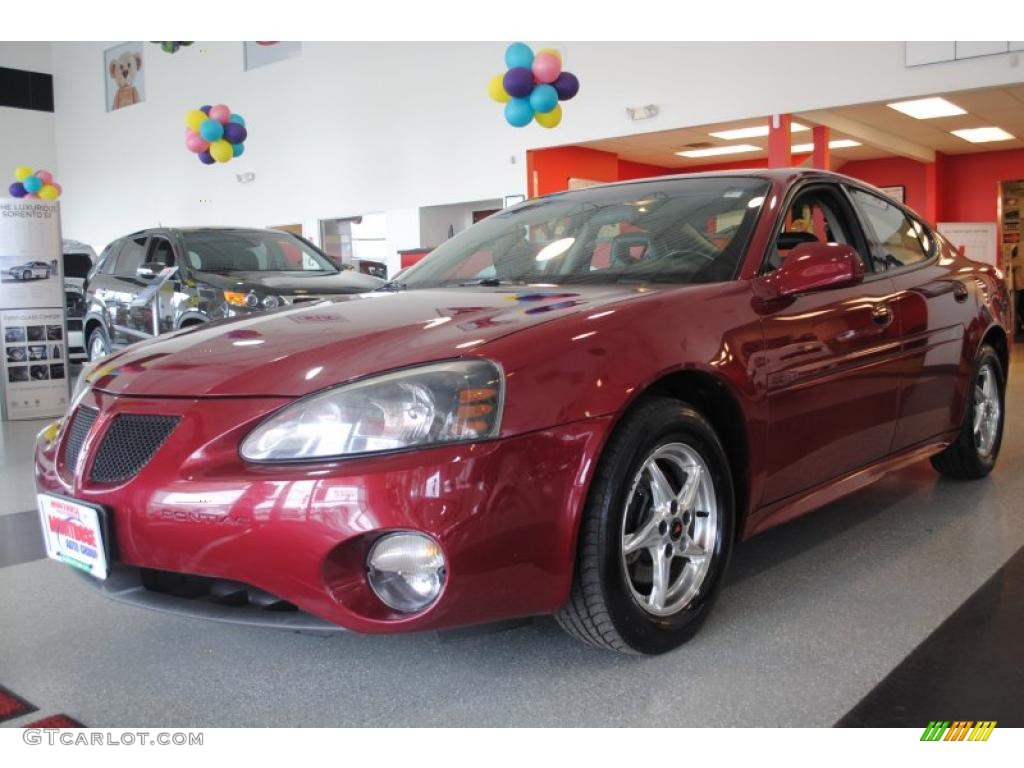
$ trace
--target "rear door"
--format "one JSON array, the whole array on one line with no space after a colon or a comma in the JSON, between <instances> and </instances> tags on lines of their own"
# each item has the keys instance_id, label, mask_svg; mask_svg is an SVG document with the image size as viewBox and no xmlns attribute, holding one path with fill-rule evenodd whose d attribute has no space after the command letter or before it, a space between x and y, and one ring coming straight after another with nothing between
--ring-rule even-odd
<instances>
[{"instance_id":1,"label":"rear door","mask_svg":"<svg viewBox=\"0 0 1024 768\"><path fill-rule=\"evenodd\" d=\"M929 228L893 202L867 190L852 187L848 190L867 234L876 267L890 277L894 287L893 306L901 329L903 356L900 373L899 418L892 448L894 452L924 443L941 434L958 428L959 412L957 393L958 383L969 377L963 353L965 304L969 299L968 287L938 257L941 245Z\"/></svg>"},{"instance_id":2,"label":"rear door","mask_svg":"<svg viewBox=\"0 0 1024 768\"><path fill-rule=\"evenodd\" d=\"M867 273L862 284L804 294L771 306L762 319L766 343L763 372L769 407L767 438L767 474L763 503L772 503L832 480L882 458L889 452L898 415L900 337L892 306L893 282L887 275L870 271L868 246L848 199L836 183L814 182L800 188L789 198L765 267L769 270L780 267L789 250L801 242L817 241L845 243L855 248L865 261Z\"/></svg>"}]
</instances>

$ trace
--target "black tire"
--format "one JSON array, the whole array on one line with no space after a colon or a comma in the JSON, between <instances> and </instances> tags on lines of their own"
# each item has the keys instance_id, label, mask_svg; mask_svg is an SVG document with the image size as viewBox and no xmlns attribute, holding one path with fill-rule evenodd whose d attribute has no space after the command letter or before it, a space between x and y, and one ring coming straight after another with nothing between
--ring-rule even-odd
<instances>
[{"instance_id":1,"label":"black tire","mask_svg":"<svg viewBox=\"0 0 1024 768\"><path fill-rule=\"evenodd\" d=\"M99 359L105 357L111 353L112 347L109 336L102 325L97 324L89 334L87 342L86 350L89 362L94 362ZM94 344L102 344L104 350L103 354L94 354Z\"/></svg>"},{"instance_id":2,"label":"black tire","mask_svg":"<svg viewBox=\"0 0 1024 768\"><path fill-rule=\"evenodd\" d=\"M653 655L670 651L693 636L707 616L719 591L732 549L736 519L735 503L730 466L720 441L705 417L684 402L666 397L651 397L638 402L620 422L603 452L582 515L573 586L569 601L555 617L562 628L574 637L595 646L628 654ZM696 451L706 466L717 501L719 524L708 570L694 597L671 615L656 616L645 609L629 579L623 551L623 538L627 501L646 459L661 447L680 443Z\"/></svg>"},{"instance_id":3,"label":"black tire","mask_svg":"<svg viewBox=\"0 0 1024 768\"><path fill-rule=\"evenodd\" d=\"M973 369L963 423L958 438L943 451L930 459L933 467L944 476L957 479L979 479L988 475L995 465L1001 444L1005 419L1005 375L999 356L991 346L983 345L979 350ZM997 389L999 410L996 425L995 438L990 450L982 451L974 427L979 405L975 392L980 376L986 367L992 371Z\"/></svg>"}]
</instances>

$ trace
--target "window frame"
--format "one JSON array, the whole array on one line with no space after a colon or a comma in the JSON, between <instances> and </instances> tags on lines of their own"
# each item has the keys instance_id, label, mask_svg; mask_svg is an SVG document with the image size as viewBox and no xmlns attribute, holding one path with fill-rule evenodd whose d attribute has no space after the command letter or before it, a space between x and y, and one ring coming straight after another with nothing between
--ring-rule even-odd
<instances>
[{"instance_id":1,"label":"window frame","mask_svg":"<svg viewBox=\"0 0 1024 768\"><path fill-rule=\"evenodd\" d=\"M929 236L931 243L931 250L925 249L918 233L917 240L925 256L922 260L898 267L887 268L883 271L874 274L891 276L905 273L931 265L936 261L941 250L936 232L915 213L899 202L886 196L863 185L846 182L841 185L845 192L866 236L869 231L876 241L879 239L870 223L860 211L853 197L853 191L857 191L880 199L884 202L900 211L904 217L912 222L916 222ZM874 265L875 259L873 255L871 261Z\"/></svg>"},{"instance_id":2,"label":"window frame","mask_svg":"<svg viewBox=\"0 0 1024 768\"><path fill-rule=\"evenodd\" d=\"M865 270L864 277L865 283L885 274L874 270L874 259L870 257L871 249L860 217L843 185L837 181L821 177L810 177L793 184L787 193L777 213L756 274L759 277L771 274L778 268L769 269L769 260L776 249L777 238L783 230L787 213L798 196L819 187L828 190L842 209L840 213L845 215L850 232L851 239L855 242L853 246L864 263ZM865 253L869 253L869 258L865 260Z\"/></svg>"}]
</instances>

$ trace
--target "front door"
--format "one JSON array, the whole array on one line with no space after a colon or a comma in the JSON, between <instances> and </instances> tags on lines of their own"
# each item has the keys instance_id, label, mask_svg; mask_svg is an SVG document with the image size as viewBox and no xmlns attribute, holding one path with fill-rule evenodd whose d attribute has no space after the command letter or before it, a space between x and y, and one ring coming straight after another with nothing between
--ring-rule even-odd
<instances>
[{"instance_id":1,"label":"front door","mask_svg":"<svg viewBox=\"0 0 1024 768\"><path fill-rule=\"evenodd\" d=\"M772 503L854 471L888 454L898 416L900 334L892 304L893 283L885 274L873 274L867 264L867 244L848 202L836 185L816 184L799 190L788 207L767 264L769 270L780 266L790 250L803 241L848 243L865 257L867 272L863 284L802 294L778 306L769 307L762 319L765 343L761 374L768 397L767 476L762 504Z\"/></svg>"}]
</instances>

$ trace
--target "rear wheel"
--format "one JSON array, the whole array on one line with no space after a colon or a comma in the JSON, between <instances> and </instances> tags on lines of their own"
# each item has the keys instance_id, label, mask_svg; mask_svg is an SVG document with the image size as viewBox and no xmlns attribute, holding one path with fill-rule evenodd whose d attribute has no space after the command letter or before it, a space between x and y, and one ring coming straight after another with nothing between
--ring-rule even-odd
<instances>
[{"instance_id":1,"label":"rear wheel","mask_svg":"<svg viewBox=\"0 0 1024 768\"><path fill-rule=\"evenodd\" d=\"M1000 359L992 347L984 344L979 351L975 364L964 422L957 440L931 459L933 467L945 476L961 479L976 479L988 475L994 466L1000 449L1004 422L1004 394L1005 380Z\"/></svg>"},{"instance_id":2,"label":"rear wheel","mask_svg":"<svg viewBox=\"0 0 1024 768\"><path fill-rule=\"evenodd\" d=\"M731 475L725 453L712 427L702 415L681 401L660 397L641 402L622 420L603 453L583 515L574 582L569 601L556 618L569 634L598 647L634 654L658 654L673 649L691 637L705 619L718 592L731 549L735 520Z\"/></svg>"},{"instance_id":3,"label":"rear wheel","mask_svg":"<svg viewBox=\"0 0 1024 768\"><path fill-rule=\"evenodd\" d=\"M112 349L109 337L102 325L96 325L89 334L88 343L88 357L90 362L93 362L109 355Z\"/></svg>"}]
</instances>

